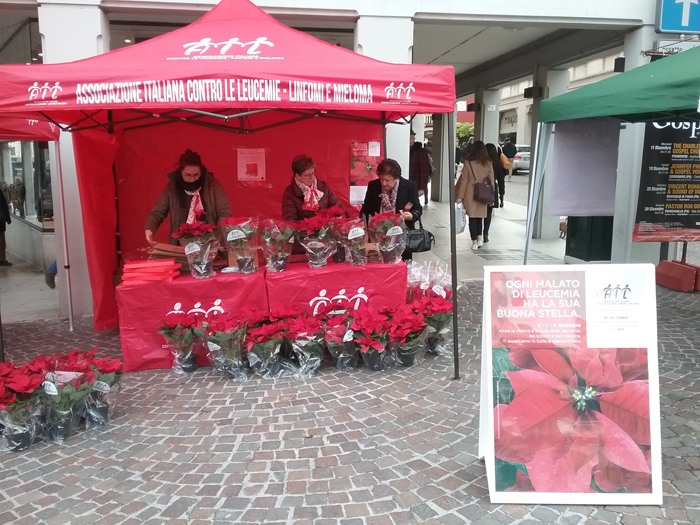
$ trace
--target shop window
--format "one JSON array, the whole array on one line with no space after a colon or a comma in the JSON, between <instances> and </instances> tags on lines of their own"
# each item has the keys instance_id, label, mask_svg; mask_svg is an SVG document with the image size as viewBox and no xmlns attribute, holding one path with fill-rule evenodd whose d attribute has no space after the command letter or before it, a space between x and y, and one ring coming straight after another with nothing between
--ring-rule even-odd
<instances>
[{"instance_id":1,"label":"shop window","mask_svg":"<svg viewBox=\"0 0 700 525\"><path fill-rule=\"evenodd\" d=\"M52 195L50 164L48 150L48 142L22 141L2 141L0 145L0 189L6 198L13 219L19 219L31 225L44 231L54 231L54 211Z\"/></svg>"}]
</instances>

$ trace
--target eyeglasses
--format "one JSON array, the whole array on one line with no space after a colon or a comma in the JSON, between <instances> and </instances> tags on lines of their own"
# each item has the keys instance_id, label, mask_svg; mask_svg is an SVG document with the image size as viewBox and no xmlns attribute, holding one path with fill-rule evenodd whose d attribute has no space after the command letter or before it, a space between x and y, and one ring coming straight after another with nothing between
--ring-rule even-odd
<instances>
[{"instance_id":1,"label":"eyeglasses","mask_svg":"<svg viewBox=\"0 0 700 525\"><path fill-rule=\"evenodd\" d=\"M201 170L197 169L197 170L198 171L189 173L184 170L181 173L183 179L188 179L195 180L201 176Z\"/></svg>"},{"instance_id":2,"label":"eyeglasses","mask_svg":"<svg viewBox=\"0 0 700 525\"><path fill-rule=\"evenodd\" d=\"M301 178L311 178L315 176L315 170L313 171L306 171L297 175Z\"/></svg>"}]
</instances>

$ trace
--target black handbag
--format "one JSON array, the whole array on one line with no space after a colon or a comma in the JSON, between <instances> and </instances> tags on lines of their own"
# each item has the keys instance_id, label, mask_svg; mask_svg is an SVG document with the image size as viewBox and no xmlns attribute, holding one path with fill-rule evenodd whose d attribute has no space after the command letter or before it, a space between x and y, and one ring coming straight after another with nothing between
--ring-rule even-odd
<instances>
[{"instance_id":1,"label":"black handbag","mask_svg":"<svg viewBox=\"0 0 700 525\"><path fill-rule=\"evenodd\" d=\"M494 205L496 198L496 192L488 176L484 177L483 182L477 182L475 175L470 162L469 165L470 170L475 182L474 187L474 192L473 196L475 201L489 205Z\"/></svg>"},{"instance_id":2,"label":"black handbag","mask_svg":"<svg viewBox=\"0 0 700 525\"><path fill-rule=\"evenodd\" d=\"M416 253L430 251L435 241L434 235L423 227L420 218L418 221L419 229L408 230L406 234L406 249Z\"/></svg>"}]
</instances>

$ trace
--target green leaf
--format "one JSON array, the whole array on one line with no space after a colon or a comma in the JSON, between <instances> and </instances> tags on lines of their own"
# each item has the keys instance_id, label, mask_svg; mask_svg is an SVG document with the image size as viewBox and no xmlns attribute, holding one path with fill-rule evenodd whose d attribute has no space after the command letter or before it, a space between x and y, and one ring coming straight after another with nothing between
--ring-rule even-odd
<instances>
[{"instance_id":1,"label":"green leaf","mask_svg":"<svg viewBox=\"0 0 700 525\"><path fill-rule=\"evenodd\" d=\"M496 491L502 491L511 488L515 485L517 471L520 470L527 475L527 470L525 466L521 464L504 461L498 458L495 458L495 467Z\"/></svg>"},{"instance_id":2,"label":"green leaf","mask_svg":"<svg viewBox=\"0 0 700 525\"><path fill-rule=\"evenodd\" d=\"M493 348L492 358L493 378L507 378L503 372L514 371L520 370L510 361L508 356L509 352L506 348Z\"/></svg>"}]
</instances>

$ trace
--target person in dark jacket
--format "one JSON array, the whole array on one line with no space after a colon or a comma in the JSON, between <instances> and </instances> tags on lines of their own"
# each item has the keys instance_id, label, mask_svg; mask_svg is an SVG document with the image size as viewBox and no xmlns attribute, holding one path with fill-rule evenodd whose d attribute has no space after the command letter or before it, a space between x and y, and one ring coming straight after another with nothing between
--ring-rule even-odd
<instances>
[{"instance_id":1,"label":"person in dark jacket","mask_svg":"<svg viewBox=\"0 0 700 525\"><path fill-rule=\"evenodd\" d=\"M7 260L6 255L6 226L11 223L11 218L7 201L4 195L4 192L0 191L0 266L12 266L12 263Z\"/></svg>"},{"instance_id":2,"label":"person in dark jacket","mask_svg":"<svg viewBox=\"0 0 700 525\"><path fill-rule=\"evenodd\" d=\"M505 188L505 170L502 166L500 158L500 149L491 143L487 143L486 148L488 153L493 167L495 184L496 198L496 202L492 205L488 205L487 216L484 220L483 233L483 243L489 242L489 232L492 216L493 208L498 206L503 207Z\"/></svg>"},{"instance_id":3,"label":"person in dark jacket","mask_svg":"<svg viewBox=\"0 0 700 525\"><path fill-rule=\"evenodd\" d=\"M433 171L431 158L429 154L423 147L422 142L415 142L415 133L411 130L410 141L409 174L409 179L415 183L418 189L418 194L424 198L425 205L428 206L428 198L427 194L428 186Z\"/></svg>"},{"instance_id":4,"label":"person in dark jacket","mask_svg":"<svg viewBox=\"0 0 700 525\"><path fill-rule=\"evenodd\" d=\"M168 174L169 181L148 217L145 226L145 236L149 244L155 244L153 236L166 217L170 214L170 244L178 244L178 239L172 237L182 223L191 223L198 220L215 225L222 220L231 217L230 203L224 188L204 166L199 155L189 149L179 158L177 170Z\"/></svg>"},{"instance_id":5,"label":"person in dark jacket","mask_svg":"<svg viewBox=\"0 0 700 525\"><path fill-rule=\"evenodd\" d=\"M290 221L306 219L315 216L320 210L329 208L339 203L337 198L326 183L317 179L315 172L315 165L312 159L305 155L298 155L293 160L291 166L293 175L291 184L284 190L282 201L282 213L284 220Z\"/></svg>"},{"instance_id":6,"label":"person in dark jacket","mask_svg":"<svg viewBox=\"0 0 700 525\"><path fill-rule=\"evenodd\" d=\"M505 138L502 150L505 155L508 159L511 159L511 164L513 159L518 151L516 145L511 142L510 138ZM504 170L507 176L508 174L508 180L510 181L512 177L512 168Z\"/></svg>"},{"instance_id":7,"label":"person in dark jacket","mask_svg":"<svg viewBox=\"0 0 700 525\"><path fill-rule=\"evenodd\" d=\"M423 215L417 186L414 182L401 177L401 168L397 161L390 159L384 159L377 167L378 179L370 181L368 184L364 202L360 214L368 219L375 214L391 212L401 213L408 229L415 229L415 222ZM406 250L401 257L405 260L411 260L412 252Z\"/></svg>"}]
</instances>

